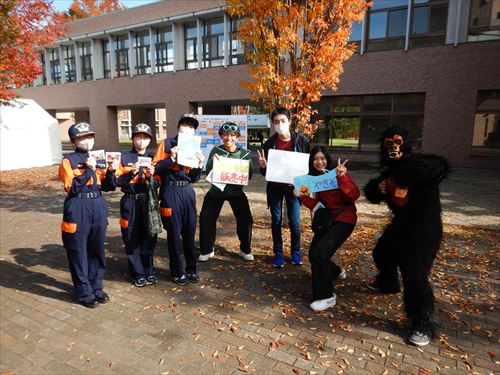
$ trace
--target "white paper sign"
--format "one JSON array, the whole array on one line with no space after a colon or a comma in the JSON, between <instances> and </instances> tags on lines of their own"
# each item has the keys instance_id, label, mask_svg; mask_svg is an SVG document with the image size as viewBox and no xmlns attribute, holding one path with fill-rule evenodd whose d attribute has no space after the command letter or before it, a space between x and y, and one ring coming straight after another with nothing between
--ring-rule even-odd
<instances>
[{"instance_id":1,"label":"white paper sign","mask_svg":"<svg viewBox=\"0 0 500 375\"><path fill-rule=\"evenodd\" d=\"M248 185L249 175L249 160L236 159L230 158L220 157L218 158L214 158L213 162L212 177L212 181L219 183L227 184L240 185Z\"/></svg>"},{"instance_id":2,"label":"white paper sign","mask_svg":"<svg viewBox=\"0 0 500 375\"><path fill-rule=\"evenodd\" d=\"M89 156L95 159L96 161L96 168L102 168L102 169L106 168L106 161L105 150L91 150L93 151L89 151Z\"/></svg>"},{"instance_id":3,"label":"white paper sign","mask_svg":"<svg viewBox=\"0 0 500 375\"><path fill-rule=\"evenodd\" d=\"M147 168L151 167L151 165L152 159L149 157L143 157L139 156L138 159L138 163L140 167L147 167Z\"/></svg>"},{"instance_id":4,"label":"white paper sign","mask_svg":"<svg viewBox=\"0 0 500 375\"><path fill-rule=\"evenodd\" d=\"M91 150L93 151L89 151L89 156L92 157L97 160L105 160L105 151L103 150Z\"/></svg>"},{"instance_id":5,"label":"white paper sign","mask_svg":"<svg viewBox=\"0 0 500 375\"><path fill-rule=\"evenodd\" d=\"M201 136L181 134L178 135L178 148L177 163L180 165L187 166L193 168L199 168L199 161L196 156L196 153L201 152L200 148L201 144Z\"/></svg>"},{"instance_id":6,"label":"white paper sign","mask_svg":"<svg viewBox=\"0 0 500 375\"><path fill-rule=\"evenodd\" d=\"M107 152L105 153L106 157L106 161L110 164L116 161L117 162L119 162L121 157L121 153L119 152Z\"/></svg>"},{"instance_id":7,"label":"white paper sign","mask_svg":"<svg viewBox=\"0 0 500 375\"><path fill-rule=\"evenodd\" d=\"M206 181L210 182L213 185L222 191L224 191L226 184L219 183L215 182L212 181L212 169L209 174L206 177Z\"/></svg>"},{"instance_id":8,"label":"white paper sign","mask_svg":"<svg viewBox=\"0 0 500 375\"><path fill-rule=\"evenodd\" d=\"M270 149L268 155L266 174L265 181L284 183L289 184L293 184L294 178L295 176L299 176L307 174L309 170L309 154L305 153L294 152Z\"/></svg>"}]
</instances>

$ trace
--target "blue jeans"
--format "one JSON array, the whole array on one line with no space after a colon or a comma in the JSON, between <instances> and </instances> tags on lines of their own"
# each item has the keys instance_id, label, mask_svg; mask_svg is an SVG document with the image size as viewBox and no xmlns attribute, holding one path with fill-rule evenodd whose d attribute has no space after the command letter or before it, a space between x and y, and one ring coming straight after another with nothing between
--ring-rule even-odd
<instances>
[{"instance_id":1,"label":"blue jeans","mask_svg":"<svg viewBox=\"0 0 500 375\"><path fill-rule=\"evenodd\" d=\"M282 224L283 214L283 200L284 198L287 208L288 220L291 233L291 253L297 253L300 257L301 251L301 247L300 238L301 234L300 217L300 199L293 194L293 186L281 184L277 185L270 183L267 186L267 199L271 214L272 225L273 250L274 254L283 256Z\"/></svg>"}]
</instances>

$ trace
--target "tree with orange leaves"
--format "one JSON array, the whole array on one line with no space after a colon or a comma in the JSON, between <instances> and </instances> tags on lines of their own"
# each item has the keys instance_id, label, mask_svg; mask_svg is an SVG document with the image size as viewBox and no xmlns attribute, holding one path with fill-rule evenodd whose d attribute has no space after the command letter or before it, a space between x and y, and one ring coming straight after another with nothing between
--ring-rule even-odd
<instances>
[{"instance_id":1,"label":"tree with orange leaves","mask_svg":"<svg viewBox=\"0 0 500 375\"><path fill-rule=\"evenodd\" d=\"M238 19L238 31L236 36L245 47L245 54L253 81L241 83L251 92L252 100L262 102L263 106L270 111L277 106L286 106L292 111L297 127L307 135L313 137L319 125L310 123L311 116L317 112L312 108L312 104L320 100L322 91L327 88L335 90L343 69L343 63L353 55L355 47L348 42L353 22L360 22L369 4L364 0L227 0L227 13L232 17Z\"/></svg>"},{"instance_id":2,"label":"tree with orange leaves","mask_svg":"<svg viewBox=\"0 0 500 375\"><path fill-rule=\"evenodd\" d=\"M2 0L0 4L0 101L8 100L16 97L15 89L30 83L42 73L42 67L40 61L40 48L52 44L55 40L63 35L62 19L54 13L51 0Z\"/></svg>"},{"instance_id":3,"label":"tree with orange leaves","mask_svg":"<svg viewBox=\"0 0 500 375\"><path fill-rule=\"evenodd\" d=\"M125 9L124 5L118 0L73 0L73 1L68 10L65 14L67 18L67 22L75 20L103 14L113 12L119 10Z\"/></svg>"}]
</instances>

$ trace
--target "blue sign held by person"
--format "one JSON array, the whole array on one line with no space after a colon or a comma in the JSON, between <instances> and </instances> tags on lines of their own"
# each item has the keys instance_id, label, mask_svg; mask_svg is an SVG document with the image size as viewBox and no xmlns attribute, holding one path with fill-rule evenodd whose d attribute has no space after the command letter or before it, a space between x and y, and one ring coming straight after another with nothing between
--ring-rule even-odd
<instances>
[{"instance_id":1,"label":"blue sign held by person","mask_svg":"<svg viewBox=\"0 0 500 375\"><path fill-rule=\"evenodd\" d=\"M316 176L305 175L299 176L294 177L294 187L300 191L304 190L304 192L309 193L314 193L334 189L338 189L338 184L336 176L336 171L335 169L322 175Z\"/></svg>"}]
</instances>

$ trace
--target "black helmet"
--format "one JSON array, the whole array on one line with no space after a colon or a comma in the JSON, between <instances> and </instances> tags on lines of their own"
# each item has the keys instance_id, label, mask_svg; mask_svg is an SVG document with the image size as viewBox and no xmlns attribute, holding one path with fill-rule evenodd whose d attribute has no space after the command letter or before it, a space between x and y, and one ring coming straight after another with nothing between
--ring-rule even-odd
<instances>
[{"instance_id":1,"label":"black helmet","mask_svg":"<svg viewBox=\"0 0 500 375\"><path fill-rule=\"evenodd\" d=\"M178 127L182 125L186 125L191 126L196 130L199 124L199 122L196 118L194 114L190 113L187 113L182 115L178 122Z\"/></svg>"},{"instance_id":2,"label":"black helmet","mask_svg":"<svg viewBox=\"0 0 500 375\"><path fill-rule=\"evenodd\" d=\"M70 126L68 130L68 135L71 140L73 140L78 137L84 136L90 134L96 134L91 128L89 123L85 122L80 122Z\"/></svg>"},{"instance_id":3,"label":"black helmet","mask_svg":"<svg viewBox=\"0 0 500 375\"><path fill-rule=\"evenodd\" d=\"M133 138L135 134L142 133L149 135L151 138L152 136L152 131L150 126L144 123L140 123L133 126L132 131L132 138Z\"/></svg>"}]
</instances>

